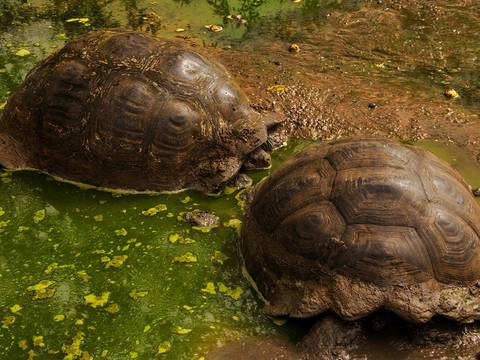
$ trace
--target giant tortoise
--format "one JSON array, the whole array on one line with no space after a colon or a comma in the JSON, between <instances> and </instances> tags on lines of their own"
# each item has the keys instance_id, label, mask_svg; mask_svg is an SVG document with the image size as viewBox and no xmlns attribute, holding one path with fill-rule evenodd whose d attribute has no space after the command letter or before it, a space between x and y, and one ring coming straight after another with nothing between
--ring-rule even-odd
<instances>
[{"instance_id":1,"label":"giant tortoise","mask_svg":"<svg viewBox=\"0 0 480 360\"><path fill-rule=\"evenodd\" d=\"M330 144L312 146L287 161L268 178L255 187L241 234L241 248L248 273L266 302L265 310L270 315L302 318L313 317L328 311L335 313L344 320L360 319L380 309L388 310L411 322L424 323L437 314L461 323L471 322L480 318L480 207L462 177L446 163L425 150L393 141L375 138L344 139ZM325 335L317 331L317 339Z\"/></svg>"},{"instance_id":2,"label":"giant tortoise","mask_svg":"<svg viewBox=\"0 0 480 360\"><path fill-rule=\"evenodd\" d=\"M268 155L260 147L267 139L267 128L281 121L281 116L271 113L263 115L253 110L244 94L221 65L207 59L175 41L166 41L139 32L118 30L104 30L90 33L68 43L65 47L42 62L31 71L22 86L10 99L0 122L0 164L9 169L37 169L66 180L114 189L142 191L173 191L186 188L212 192L236 175L244 162L252 166L251 158L260 160L263 166L268 165Z\"/></svg>"}]
</instances>

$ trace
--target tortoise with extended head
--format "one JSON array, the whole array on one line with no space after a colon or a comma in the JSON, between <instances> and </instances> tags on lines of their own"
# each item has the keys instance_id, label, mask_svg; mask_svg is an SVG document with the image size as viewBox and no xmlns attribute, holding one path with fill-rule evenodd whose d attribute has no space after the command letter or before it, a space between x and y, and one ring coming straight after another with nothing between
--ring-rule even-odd
<instances>
[{"instance_id":1,"label":"tortoise with extended head","mask_svg":"<svg viewBox=\"0 0 480 360\"><path fill-rule=\"evenodd\" d=\"M144 191L169 191L189 188L204 191L213 191L237 174L244 162L251 164L250 153L254 158L269 159L259 147L267 140L267 127L275 124L282 119L274 114L261 115L251 108L246 97L223 67L182 46L177 42L163 40L137 32L117 30L108 30L90 33L70 42L57 53L48 58L31 71L24 83L9 101L0 124L0 164L10 169L38 169L65 179L97 186L118 189Z\"/></svg>"},{"instance_id":2,"label":"tortoise with extended head","mask_svg":"<svg viewBox=\"0 0 480 360\"><path fill-rule=\"evenodd\" d=\"M340 141L331 144L313 146L293 157L277 170L265 181L256 186L241 234L241 248L248 272L266 301L266 312L271 315L285 315L304 318L331 311L348 320L359 319L379 309L387 309L410 321L425 322L437 314L461 322L469 322L480 318L480 207L460 175L448 165L427 151L388 140L366 138Z\"/></svg>"}]
</instances>

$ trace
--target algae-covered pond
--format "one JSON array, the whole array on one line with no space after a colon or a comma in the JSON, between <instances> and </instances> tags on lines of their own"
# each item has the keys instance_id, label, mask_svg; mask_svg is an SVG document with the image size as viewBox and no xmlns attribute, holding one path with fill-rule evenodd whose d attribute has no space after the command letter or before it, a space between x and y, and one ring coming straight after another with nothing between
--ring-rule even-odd
<instances>
[{"instance_id":1,"label":"algae-covered pond","mask_svg":"<svg viewBox=\"0 0 480 360\"><path fill-rule=\"evenodd\" d=\"M134 195L124 196L78 188L35 173L2 173L0 189L1 214L0 247L0 302L2 327L0 333L0 359L26 358L28 353L61 358L69 353L74 358L87 358L83 350L96 357L151 359L156 353L170 359L199 359L210 349L230 340L255 335L287 332L293 335L292 329L281 328L263 315L257 300L241 272L241 262L237 252L236 231L241 214L235 192L215 198L191 192L157 196ZM206 232L195 230L177 218L182 212L198 208L215 212L225 225ZM277 162L281 161L292 149L278 153ZM264 172L256 174L256 178L268 174Z\"/></svg>"},{"instance_id":2,"label":"algae-covered pond","mask_svg":"<svg viewBox=\"0 0 480 360\"><path fill-rule=\"evenodd\" d=\"M210 350L229 341L252 336L280 335L295 339L305 331L296 324L268 318L261 312L261 302L242 275L241 262L237 249L236 229L243 216L238 203L238 191L218 197L210 197L192 192L156 196L138 195L119 195L79 188L36 173L10 173L2 172L0 187L0 303L2 327L0 333L0 359L30 358L35 354L42 358L88 358L85 352L96 358L123 359L150 359L157 355L167 359L200 359ZM480 169L467 162L460 149L423 142L422 147L430 148L460 170L473 185L480 186ZM177 218L181 213L193 209L209 210L220 216L223 225L206 232L196 230ZM292 154L308 146L308 142L292 142L290 146L275 152L273 169ZM272 170L250 173L258 181Z\"/></svg>"},{"instance_id":3,"label":"algae-covered pond","mask_svg":"<svg viewBox=\"0 0 480 360\"><path fill-rule=\"evenodd\" d=\"M191 192L166 195L122 195L83 189L56 181L41 173L0 173L0 359L115 359L201 359L212 349L233 340L254 336L281 335L296 341L306 330L295 322L268 318L262 312L262 304L242 274L242 263L237 248L237 230L242 219L237 190L215 198ZM316 70L330 68L360 74L368 67L368 77L412 85L420 91L453 83L462 95L459 103L469 109L478 109L478 47L476 14L451 6L451 18L441 22L420 12L401 11L402 19L397 19L406 30L399 37L381 38L391 28L383 19L366 31L369 18L361 7L370 1L284 0L147 0L0 0L0 113L7 99L35 64L62 46L69 39L94 29L122 26L166 37L188 37L207 44L224 48L248 46L277 38L290 42L299 41L311 50L311 57L304 57L305 65ZM418 145L429 149L458 169L473 187L480 187L480 167L462 148L427 140ZM194 229L178 218L182 212L194 209L210 210L220 217L222 225L207 232ZM311 143L291 141L289 146L273 153L273 169L249 173L257 182L293 154ZM378 42L378 49L367 54L352 33L359 34L366 47L373 38ZM452 53L446 58L436 57L435 50L421 59L424 49L440 47ZM462 19L461 33L452 32L451 19ZM464 50L462 56L454 56L460 33ZM335 11L355 14L336 23ZM223 30L216 33L204 27L211 24L221 25ZM392 349L385 347L379 353L390 354ZM333 36L339 27L341 36ZM407 353L396 358L408 358Z\"/></svg>"}]
</instances>

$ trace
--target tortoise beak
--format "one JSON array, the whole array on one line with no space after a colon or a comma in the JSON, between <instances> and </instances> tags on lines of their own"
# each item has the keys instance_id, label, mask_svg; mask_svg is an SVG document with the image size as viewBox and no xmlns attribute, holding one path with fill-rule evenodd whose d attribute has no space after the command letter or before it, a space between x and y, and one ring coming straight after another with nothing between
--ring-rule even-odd
<instances>
[{"instance_id":1,"label":"tortoise beak","mask_svg":"<svg viewBox=\"0 0 480 360\"><path fill-rule=\"evenodd\" d=\"M281 123L283 123L286 119L284 115L273 112L265 114L259 114L261 123L266 130L267 134L265 141L254 150L248 154L247 158L243 166L246 170L253 169L260 169L269 168L271 165L271 157L269 153L271 151L282 146L285 140L281 138L280 145L276 131Z\"/></svg>"},{"instance_id":2,"label":"tortoise beak","mask_svg":"<svg viewBox=\"0 0 480 360\"><path fill-rule=\"evenodd\" d=\"M286 119L285 115L276 112L272 112L264 115L263 121L267 129L267 139L262 146L263 149L270 152L281 147L285 145L287 138L287 136L281 133L280 129L281 125Z\"/></svg>"}]
</instances>

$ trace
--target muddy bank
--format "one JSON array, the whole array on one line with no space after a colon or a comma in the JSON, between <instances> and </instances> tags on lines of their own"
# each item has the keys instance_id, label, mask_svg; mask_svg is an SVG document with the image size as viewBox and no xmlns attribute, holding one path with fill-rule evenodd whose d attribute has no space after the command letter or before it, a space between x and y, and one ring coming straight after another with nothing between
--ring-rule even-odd
<instances>
[{"instance_id":1,"label":"muddy bank","mask_svg":"<svg viewBox=\"0 0 480 360\"><path fill-rule=\"evenodd\" d=\"M372 1L347 10L341 7L324 9L316 15L276 18L258 25L250 32L270 36L246 41L232 49L203 49L206 53L215 55L230 71L245 90L259 110L271 110L276 108L284 112L289 120L283 127L283 131L292 136L302 138L328 139L356 135L379 135L398 138L403 141L411 142L423 139L431 139L454 143L467 149L474 160L480 161L480 145L479 90L478 86L480 49L472 34L480 32L480 4L470 1L441 1L428 5L418 1ZM461 96L455 99L447 98L443 91L455 88ZM296 54L287 50L294 40L301 48ZM269 90L272 85L284 85Z\"/></svg>"}]
</instances>

